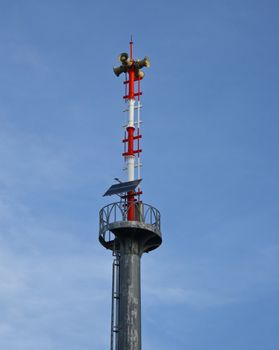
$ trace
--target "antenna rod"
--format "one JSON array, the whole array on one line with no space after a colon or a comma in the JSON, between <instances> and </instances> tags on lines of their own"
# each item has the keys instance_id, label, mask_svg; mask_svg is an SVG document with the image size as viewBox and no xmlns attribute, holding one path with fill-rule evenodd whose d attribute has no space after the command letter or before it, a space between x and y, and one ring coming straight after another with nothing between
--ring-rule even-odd
<instances>
[{"instance_id":1,"label":"antenna rod","mask_svg":"<svg viewBox=\"0 0 279 350\"><path fill-rule=\"evenodd\" d=\"M130 43L130 58L133 59L133 39L131 34Z\"/></svg>"}]
</instances>

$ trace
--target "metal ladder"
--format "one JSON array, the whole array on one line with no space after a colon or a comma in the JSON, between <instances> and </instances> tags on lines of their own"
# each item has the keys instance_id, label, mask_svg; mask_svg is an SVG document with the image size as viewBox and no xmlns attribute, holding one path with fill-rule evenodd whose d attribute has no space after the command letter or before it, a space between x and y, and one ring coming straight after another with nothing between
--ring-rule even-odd
<instances>
[{"instance_id":1,"label":"metal ladder","mask_svg":"<svg viewBox=\"0 0 279 350\"><path fill-rule=\"evenodd\" d=\"M112 298L111 321L111 345L110 350L119 350L119 334L120 328L119 323L120 289L120 252L114 246L113 254L114 258L112 266Z\"/></svg>"}]
</instances>

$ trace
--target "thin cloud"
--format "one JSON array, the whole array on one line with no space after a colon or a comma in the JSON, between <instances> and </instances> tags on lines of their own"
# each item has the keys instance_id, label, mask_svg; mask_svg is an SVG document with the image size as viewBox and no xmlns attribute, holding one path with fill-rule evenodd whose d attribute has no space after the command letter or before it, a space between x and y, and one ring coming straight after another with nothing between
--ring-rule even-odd
<instances>
[{"instance_id":1,"label":"thin cloud","mask_svg":"<svg viewBox=\"0 0 279 350\"><path fill-rule=\"evenodd\" d=\"M8 47L8 52L11 59L15 64L25 65L42 72L47 72L49 71L49 67L46 60L36 47L29 45L25 45L13 43L11 43Z\"/></svg>"}]
</instances>

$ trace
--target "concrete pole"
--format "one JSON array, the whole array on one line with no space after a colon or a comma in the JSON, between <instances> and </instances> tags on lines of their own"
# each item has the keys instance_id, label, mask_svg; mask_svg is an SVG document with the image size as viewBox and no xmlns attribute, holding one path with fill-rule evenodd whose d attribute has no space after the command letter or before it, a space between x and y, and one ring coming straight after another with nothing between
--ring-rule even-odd
<instances>
[{"instance_id":1,"label":"concrete pole","mask_svg":"<svg viewBox=\"0 0 279 350\"><path fill-rule=\"evenodd\" d=\"M129 236L120 241L120 303L119 318L120 322L119 343L119 350L141 350L141 298L140 275L140 267L142 251L141 250L141 243L134 238Z\"/></svg>"}]
</instances>

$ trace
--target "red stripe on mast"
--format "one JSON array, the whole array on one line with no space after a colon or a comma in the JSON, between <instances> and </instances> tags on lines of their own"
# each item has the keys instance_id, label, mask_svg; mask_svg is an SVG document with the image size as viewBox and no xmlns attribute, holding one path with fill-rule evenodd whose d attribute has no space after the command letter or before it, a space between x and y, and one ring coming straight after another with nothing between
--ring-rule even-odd
<instances>
[{"instance_id":1,"label":"red stripe on mast","mask_svg":"<svg viewBox=\"0 0 279 350\"><path fill-rule=\"evenodd\" d=\"M134 99L135 97L134 87L135 79L135 72L134 68L133 68L129 70L129 91L128 98L130 99Z\"/></svg>"}]
</instances>

